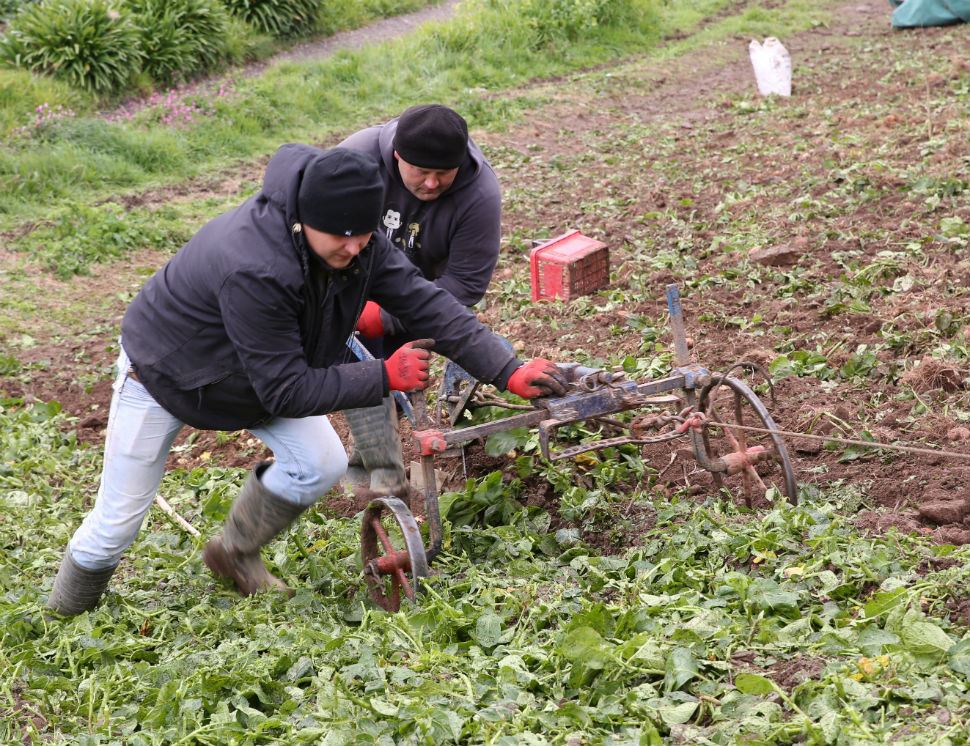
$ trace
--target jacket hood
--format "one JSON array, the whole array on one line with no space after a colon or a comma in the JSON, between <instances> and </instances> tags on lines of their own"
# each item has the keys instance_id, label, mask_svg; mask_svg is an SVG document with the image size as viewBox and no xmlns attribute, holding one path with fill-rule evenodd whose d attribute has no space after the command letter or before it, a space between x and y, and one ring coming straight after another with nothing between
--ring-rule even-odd
<instances>
[{"instance_id":1,"label":"jacket hood","mask_svg":"<svg viewBox=\"0 0 970 746\"><path fill-rule=\"evenodd\" d=\"M272 156L265 171L262 194L267 201L282 211L285 217L287 226L300 222L297 202L299 189L307 165L324 151L319 148L303 144L285 144Z\"/></svg>"},{"instance_id":2,"label":"jacket hood","mask_svg":"<svg viewBox=\"0 0 970 746\"><path fill-rule=\"evenodd\" d=\"M482 168L484 156L480 148L469 138L466 157L459 169L458 175L447 193L453 193L465 187L474 182L475 178ZM399 179L397 165L394 156L393 142L399 120L396 118L386 123L381 129L379 137L379 144L381 156L388 173L396 175Z\"/></svg>"}]
</instances>

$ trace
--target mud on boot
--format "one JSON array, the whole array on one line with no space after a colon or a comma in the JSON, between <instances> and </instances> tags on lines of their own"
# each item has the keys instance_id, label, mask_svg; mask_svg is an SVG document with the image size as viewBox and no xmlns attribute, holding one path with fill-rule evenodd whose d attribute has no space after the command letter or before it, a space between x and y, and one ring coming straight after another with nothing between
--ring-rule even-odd
<instances>
[{"instance_id":1,"label":"mud on boot","mask_svg":"<svg viewBox=\"0 0 970 746\"><path fill-rule=\"evenodd\" d=\"M232 506L220 535L208 542L203 552L203 561L216 576L232 580L241 594L247 596L262 590L280 590L292 596L292 591L278 578L268 571L260 555L260 549L293 523L306 507L287 501L264 488L258 477L272 462L263 462L254 468Z\"/></svg>"},{"instance_id":2,"label":"mud on boot","mask_svg":"<svg viewBox=\"0 0 970 746\"><path fill-rule=\"evenodd\" d=\"M406 500L408 485L403 459L396 405L391 397L385 397L381 406L346 410L343 412L354 442L353 450L350 454L347 473L342 481L359 497L362 488L367 488L377 497L392 495Z\"/></svg>"}]
</instances>

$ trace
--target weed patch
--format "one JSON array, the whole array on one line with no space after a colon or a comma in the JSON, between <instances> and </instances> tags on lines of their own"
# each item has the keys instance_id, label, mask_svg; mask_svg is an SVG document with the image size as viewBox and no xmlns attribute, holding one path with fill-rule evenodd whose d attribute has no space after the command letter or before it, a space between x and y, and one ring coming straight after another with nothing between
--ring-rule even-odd
<instances>
[{"instance_id":1,"label":"weed patch","mask_svg":"<svg viewBox=\"0 0 970 746\"><path fill-rule=\"evenodd\" d=\"M174 210L164 208L153 211L126 211L119 204L107 203L94 207L75 205L66 210L49 225L39 228L16 242L15 249L29 253L62 280L76 274L88 274L93 264L103 263L139 248L151 248L173 251L190 238L190 233L182 223Z\"/></svg>"}]
</instances>

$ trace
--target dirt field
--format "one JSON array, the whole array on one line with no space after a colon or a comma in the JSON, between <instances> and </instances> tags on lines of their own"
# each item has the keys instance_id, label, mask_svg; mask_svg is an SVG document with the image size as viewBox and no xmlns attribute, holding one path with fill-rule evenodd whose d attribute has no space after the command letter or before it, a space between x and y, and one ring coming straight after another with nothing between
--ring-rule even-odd
<instances>
[{"instance_id":1,"label":"dirt field","mask_svg":"<svg viewBox=\"0 0 970 746\"><path fill-rule=\"evenodd\" d=\"M680 283L694 360L716 371L745 359L773 369L777 401L770 410L781 429L952 451L965 457L823 447L816 441L788 438L799 482L824 488L839 484L858 492L859 528L880 532L894 526L956 544L970 543L970 315L970 260L966 228L970 223L970 39L964 27L893 33L885 3L873 1L846 4L833 24L784 40L794 59L792 99L764 101L756 96L744 37L659 61L637 60L513 92L529 104L529 115L506 132L473 132L495 166L505 191L505 248L482 319L530 354L556 359L646 357L671 340L665 326L664 285ZM16 351L24 370L0 380L0 396L59 401L75 417L81 439L96 444L104 437L114 344L126 294L165 259L157 252L145 252L91 277L64 283L44 278L45 305L89 303L90 314L61 329L42 319L29 333L35 342ZM567 306L525 303L528 282L527 239L572 228L601 239L612 249L613 283L603 294ZM204 461L245 467L262 452L246 433L227 439L193 431L171 464L187 467ZM262 163L235 174L131 199L141 205L197 197L259 174ZM686 462L663 473L658 489L706 484ZM472 454L469 476L504 466L502 460ZM547 485L529 484L537 504L552 499ZM761 263L751 253L772 249L779 255L771 266ZM645 318L659 331L656 341L642 330ZM332 507L352 513L358 507L337 500Z\"/></svg>"}]
</instances>

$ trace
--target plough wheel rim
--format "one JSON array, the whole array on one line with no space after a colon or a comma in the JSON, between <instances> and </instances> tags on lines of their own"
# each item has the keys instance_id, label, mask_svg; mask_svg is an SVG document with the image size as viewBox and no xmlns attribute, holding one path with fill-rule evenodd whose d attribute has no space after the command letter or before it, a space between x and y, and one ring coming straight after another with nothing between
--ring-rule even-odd
<instances>
[{"instance_id":1,"label":"plough wheel rim","mask_svg":"<svg viewBox=\"0 0 970 746\"><path fill-rule=\"evenodd\" d=\"M699 406L701 410L706 412L708 399L712 391L721 386L727 386L747 401L761 420L764 428L772 430L779 429L764 404L753 390L741 380L729 376L721 378L715 375L713 382L702 389L699 396ZM783 472L784 490L786 496L791 504L797 504L798 494L798 489L790 457L783 437L776 433L765 434L770 438L777 456L775 460L780 466Z\"/></svg>"},{"instance_id":2,"label":"plough wheel rim","mask_svg":"<svg viewBox=\"0 0 970 746\"><path fill-rule=\"evenodd\" d=\"M399 584L394 585L394 592L390 594L386 593L383 577L374 577L367 571L370 563L379 559L385 552L373 524L373 520L381 521L385 512L390 514L397 524L405 543L403 551L407 553L410 564L410 592L405 591L406 597L413 601L420 586L420 578L428 577L430 572L426 554L419 528L408 506L400 499L390 496L371 500L363 514L361 528L361 561L370 596L376 604L388 611L398 611L400 607L400 589L406 587Z\"/></svg>"}]
</instances>

